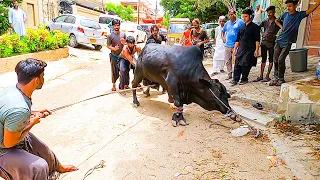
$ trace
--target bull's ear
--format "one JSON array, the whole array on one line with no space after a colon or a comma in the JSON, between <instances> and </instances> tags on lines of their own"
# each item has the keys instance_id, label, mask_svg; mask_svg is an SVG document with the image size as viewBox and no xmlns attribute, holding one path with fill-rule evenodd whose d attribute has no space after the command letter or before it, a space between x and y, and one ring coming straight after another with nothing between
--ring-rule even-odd
<instances>
[{"instance_id":1,"label":"bull's ear","mask_svg":"<svg viewBox=\"0 0 320 180\"><path fill-rule=\"evenodd\" d=\"M210 87L211 86L210 82L204 79L199 79L199 82L204 85Z\"/></svg>"}]
</instances>

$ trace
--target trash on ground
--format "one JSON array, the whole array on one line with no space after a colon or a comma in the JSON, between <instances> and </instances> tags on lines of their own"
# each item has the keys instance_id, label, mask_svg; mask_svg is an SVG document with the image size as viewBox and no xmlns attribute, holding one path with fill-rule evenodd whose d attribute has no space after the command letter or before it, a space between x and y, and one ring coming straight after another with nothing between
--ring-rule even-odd
<instances>
[{"instance_id":1,"label":"trash on ground","mask_svg":"<svg viewBox=\"0 0 320 180\"><path fill-rule=\"evenodd\" d=\"M246 125L242 126L240 126L240 127L231 131L232 135L236 137L240 137L246 135L249 131L250 133L250 130L248 126Z\"/></svg>"},{"instance_id":2,"label":"trash on ground","mask_svg":"<svg viewBox=\"0 0 320 180\"><path fill-rule=\"evenodd\" d=\"M276 156L277 155L270 155L266 157L268 158L267 159L270 161L271 165L272 166L276 166L278 164L278 160Z\"/></svg>"},{"instance_id":3,"label":"trash on ground","mask_svg":"<svg viewBox=\"0 0 320 180\"><path fill-rule=\"evenodd\" d=\"M177 177L181 175L182 174L178 172L173 176Z\"/></svg>"}]
</instances>

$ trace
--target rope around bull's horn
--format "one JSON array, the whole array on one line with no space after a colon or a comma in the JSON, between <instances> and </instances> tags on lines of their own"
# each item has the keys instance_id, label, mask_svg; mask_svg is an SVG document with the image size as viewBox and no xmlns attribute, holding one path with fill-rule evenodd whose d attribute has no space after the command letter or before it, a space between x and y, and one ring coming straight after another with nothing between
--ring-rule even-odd
<instances>
[{"instance_id":1,"label":"rope around bull's horn","mask_svg":"<svg viewBox=\"0 0 320 180\"><path fill-rule=\"evenodd\" d=\"M61 110L74 105L77 104L87 101L101 97L112 94L118 93L127 92L131 91L145 88L149 87L153 87L156 85L149 85L147 86L143 86L135 88L128 89L124 90L113 91L109 92L99 95L89 98L73 103L66 105L55 108L50 110L51 112L55 112L59 110Z\"/></svg>"}]
</instances>

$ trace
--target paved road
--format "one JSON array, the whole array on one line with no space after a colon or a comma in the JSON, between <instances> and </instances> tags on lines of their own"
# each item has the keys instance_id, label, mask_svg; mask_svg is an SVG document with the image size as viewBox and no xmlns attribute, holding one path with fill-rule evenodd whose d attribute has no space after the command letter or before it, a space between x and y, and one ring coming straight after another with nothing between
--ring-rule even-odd
<instances>
[{"instance_id":1,"label":"paved road","mask_svg":"<svg viewBox=\"0 0 320 180\"><path fill-rule=\"evenodd\" d=\"M202 109L197 105L192 104L185 107L185 116L190 125L185 127L172 128L171 123L172 110L167 102L167 95L162 95L161 92L151 91L151 98L145 98L141 92L137 95L142 105L136 109L132 104L132 97L130 92L125 95L114 94L72 106L57 112L45 119L31 130L52 148L62 163L73 164L79 166L80 170L76 172L63 175L61 179L80 180L88 170L98 164L102 160L106 161L106 167L96 171L86 179L96 180L141 179L218 179L233 178L248 179L278 179L282 177L290 179L292 175L285 165L270 168L266 156L273 152L268 142L257 141L249 137L235 138L231 136L230 130L239 126L218 113L209 112ZM60 61L49 63L46 74L47 80L42 90L35 92L32 99L34 109L45 108L53 108L103 93L108 92L111 88L110 65L108 59L108 52L105 48L100 52L93 51L85 47L78 49L71 49L71 57ZM216 125L210 128L209 126L213 121L224 126ZM15 79L11 73L4 75L9 79Z\"/></svg>"}]
</instances>

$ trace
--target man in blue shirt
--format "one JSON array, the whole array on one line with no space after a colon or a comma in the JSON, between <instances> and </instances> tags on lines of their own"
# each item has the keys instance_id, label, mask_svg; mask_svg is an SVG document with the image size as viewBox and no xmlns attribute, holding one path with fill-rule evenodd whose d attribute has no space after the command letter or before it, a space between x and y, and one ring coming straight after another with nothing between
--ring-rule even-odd
<instances>
[{"instance_id":1,"label":"man in blue shirt","mask_svg":"<svg viewBox=\"0 0 320 180\"><path fill-rule=\"evenodd\" d=\"M240 29L244 24L243 20L237 18L236 15L236 11L231 9L230 11L229 9L229 16L230 20L226 23L222 30L222 40L224 41L225 45L225 58L227 61L226 63L228 75L227 81L228 80L232 78L232 56L234 47L237 39L237 35L238 35Z\"/></svg>"},{"instance_id":2,"label":"man in blue shirt","mask_svg":"<svg viewBox=\"0 0 320 180\"><path fill-rule=\"evenodd\" d=\"M287 10L277 21L276 19L276 23L282 30L282 32L277 39L274 50L274 63L275 67L274 76L274 80L270 82L269 86L281 86L282 83L285 83L284 76L286 67L285 64L285 60L291 48L292 43L295 43L297 40L298 33L300 22L317 8L320 4L320 0L317 0L316 4L306 11L296 11L297 6L298 4L298 0L286 0Z\"/></svg>"}]
</instances>

